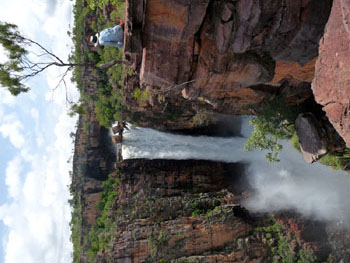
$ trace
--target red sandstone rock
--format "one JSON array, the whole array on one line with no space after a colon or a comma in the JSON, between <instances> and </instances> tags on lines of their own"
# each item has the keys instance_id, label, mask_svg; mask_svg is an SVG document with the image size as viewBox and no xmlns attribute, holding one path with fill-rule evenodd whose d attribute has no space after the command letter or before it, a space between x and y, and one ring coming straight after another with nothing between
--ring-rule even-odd
<instances>
[{"instance_id":1,"label":"red sandstone rock","mask_svg":"<svg viewBox=\"0 0 350 263\"><path fill-rule=\"evenodd\" d=\"M137 124L144 125L149 117L154 119L148 125L162 129L166 128L174 129L173 124L163 119L163 125L156 124L161 116L183 111L181 119L177 124L193 128L196 124L192 120L201 108L211 111L233 114L251 114L251 107L257 106L261 101L275 93L278 82L287 77L302 81L310 81L313 76L313 61L303 67L296 63L304 64L316 57L318 50L318 40L321 36L331 8L331 0L293 1L272 0L268 2L253 0L246 1L202 0L152 0L144 2L129 0L127 4L127 14L125 49L125 59L133 62L133 69L140 77L126 77L124 93L125 103L129 108L138 113ZM146 104L133 100L133 90L150 86L161 98L152 96ZM267 83L274 84L275 87L260 89L255 87ZM184 98L192 102L185 106ZM167 111L171 102L172 112Z\"/></svg>"},{"instance_id":2,"label":"red sandstone rock","mask_svg":"<svg viewBox=\"0 0 350 263\"><path fill-rule=\"evenodd\" d=\"M238 205L241 199L240 193L227 191L227 187L240 183L245 177L236 173L238 165L196 160L175 161L171 160L151 160L137 159L124 161L118 175L119 181L118 194L113 205L110 207L108 217L115 223L107 234L111 235L108 240L109 244L104 249L99 251L94 263L110 262L140 263L149 262L171 262L175 263L194 262L212 263L221 262L241 263L246 262L264 263L270 261L267 240L266 233L255 228L259 225L271 224L261 216L256 220L243 208ZM306 243L317 252L324 253L323 260L329 252L324 232L324 225L314 221L302 219L293 213L288 215L277 215L278 220L283 226L283 231L295 252ZM88 216L88 220L94 220L94 201L88 203L85 212ZM80 262L90 262L83 251ZM86 227L82 239L89 238ZM193 213L196 208L199 212Z\"/></svg>"},{"instance_id":3,"label":"red sandstone rock","mask_svg":"<svg viewBox=\"0 0 350 263\"><path fill-rule=\"evenodd\" d=\"M334 0L332 11L325 30L325 34L320 42L319 57L316 64L315 77L312 84L312 88L317 102L324 106L323 109L326 112L327 116L337 131L345 141L348 147L350 147L350 121L349 117L350 101L350 34L348 31L348 24L349 18L347 15L350 11L350 5L349 1L341 0Z\"/></svg>"},{"instance_id":4,"label":"red sandstone rock","mask_svg":"<svg viewBox=\"0 0 350 263\"><path fill-rule=\"evenodd\" d=\"M235 21L237 28L233 40L233 48L235 52L243 53L249 50L263 46L266 51L268 51L275 60L294 61L304 64L317 55L317 41L322 35L324 25L327 21L332 1L321 1L317 0L309 1L295 1L291 0L287 1L264 1L251 0L247 1L238 1L236 11L237 17Z\"/></svg>"},{"instance_id":5,"label":"red sandstone rock","mask_svg":"<svg viewBox=\"0 0 350 263\"><path fill-rule=\"evenodd\" d=\"M288 77L288 78L292 78L296 80L308 82L312 82L314 75L315 68L316 58L306 64L302 66L299 63L295 62L290 62L276 61L276 64L274 77L270 84L274 84L279 82L285 78Z\"/></svg>"},{"instance_id":6,"label":"red sandstone rock","mask_svg":"<svg viewBox=\"0 0 350 263\"><path fill-rule=\"evenodd\" d=\"M191 70L194 42L195 35L201 24L206 13L209 0L191 0L179 1L157 0L148 0L145 15L145 23L143 32L144 44L141 69L140 74L141 83L158 86L169 86L187 81Z\"/></svg>"}]
</instances>

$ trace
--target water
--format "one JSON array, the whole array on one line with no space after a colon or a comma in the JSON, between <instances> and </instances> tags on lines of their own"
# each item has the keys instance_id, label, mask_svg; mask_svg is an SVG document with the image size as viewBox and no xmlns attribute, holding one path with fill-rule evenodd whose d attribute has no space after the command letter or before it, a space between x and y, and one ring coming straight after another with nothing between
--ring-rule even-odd
<instances>
[{"instance_id":1,"label":"water","mask_svg":"<svg viewBox=\"0 0 350 263\"><path fill-rule=\"evenodd\" d=\"M202 136L189 136L166 133L147 128L135 128L128 132L124 133L123 140L123 147L122 151L124 159L144 158L151 159L174 159L178 160L183 159L194 159L211 160L227 162L238 162L243 160L246 153L243 146L246 139L238 137L232 138L226 138Z\"/></svg>"},{"instance_id":2,"label":"water","mask_svg":"<svg viewBox=\"0 0 350 263\"><path fill-rule=\"evenodd\" d=\"M269 212L278 211L284 209L295 209L306 216L321 219L341 221L350 226L350 211L348 203L350 199L350 178L347 172L335 171L330 168L320 164L307 164L300 153L291 147L290 142L285 142L279 157L280 163L269 163L265 158L265 152L256 151L247 153L244 149L244 145L251 132L248 118L243 118L241 131L242 137L223 138L202 136L196 137L165 133L146 128L134 128L124 134L123 153L124 159L142 158L155 159L159 158L168 159L198 159L228 162L242 162L249 163L247 175L250 185L255 190L253 196L246 200L244 204L246 208L254 211Z\"/></svg>"}]
</instances>

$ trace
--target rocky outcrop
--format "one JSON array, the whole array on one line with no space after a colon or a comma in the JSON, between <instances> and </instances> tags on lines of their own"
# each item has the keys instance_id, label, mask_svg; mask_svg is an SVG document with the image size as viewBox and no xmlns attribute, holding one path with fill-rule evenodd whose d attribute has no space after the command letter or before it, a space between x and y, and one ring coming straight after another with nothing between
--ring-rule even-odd
<instances>
[{"instance_id":1,"label":"rocky outcrop","mask_svg":"<svg viewBox=\"0 0 350 263\"><path fill-rule=\"evenodd\" d=\"M110 251L101 251L97 260L112 259L117 262L128 262L132 263L145 262L185 262L198 259L202 262L214 262L219 259L229 262L243 262L247 260L253 262L263 262L267 255L267 246L258 240L250 240L256 246L238 250L234 242L235 238L246 237L254 227L253 223L243 216L238 216L239 202L241 195L240 189L231 193L227 190L231 182L241 183L242 175L240 165L190 160L181 161L163 160L127 160L122 163L118 176L119 180L118 197L110 215L116 223L116 231L113 235Z\"/></svg>"},{"instance_id":2,"label":"rocky outcrop","mask_svg":"<svg viewBox=\"0 0 350 263\"><path fill-rule=\"evenodd\" d=\"M193 160L176 161L172 160L153 160L136 159L124 161L121 165L117 176L119 180L118 195L109 208L108 218L114 223L108 233L99 232L110 240L105 249L99 251L94 262L126 262L130 263L153 262L170 262L174 263L195 262L227 262L238 263L249 262L262 263L271 261L270 247L278 246L278 237L273 233L267 235L261 227L271 225L265 216L254 217L246 210L240 206L240 202L247 193L244 176L244 166L237 164L228 164L213 162ZM321 224L309 222L299 218L294 214L278 216L281 227L280 231L285 231L292 245L284 252L291 253L306 245L322 254L320 261L326 258L329 252L326 240L318 240L318 235L323 235Z\"/></svg>"},{"instance_id":3,"label":"rocky outcrop","mask_svg":"<svg viewBox=\"0 0 350 263\"><path fill-rule=\"evenodd\" d=\"M320 42L319 57L316 64L315 77L312 84L312 88L317 102L324 106L323 109L326 113L328 118L338 132L345 141L347 146L350 147L350 121L349 117L350 97L350 42L349 21L350 5L349 1L343 0L334 0L331 14L325 30L325 34Z\"/></svg>"},{"instance_id":4,"label":"rocky outcrop","mask_svg":"<svg viewBox=\"0 0 350 263\"><path fill-rule=\"evenodd\" d=\"M309 219L298 216L294 213L288 212L283 212L277 216L277 220L280 224L284 226L286 231L285 233L286 237L291 236L295 236L298 241L309 246L313 248L313 251L315 251L319 259L314 262L325 262L320 258L327 258L331 252L331 248L328 239L331 232L328 228L326 223L322 221Z\"/></svg>"},{"instance_id":5,"label":"rocky outcrop","mask_svg":"<svg viewBox=\"0 0 350 263\"><path fill-rule=\"evenodd\" d=\"M187 81L191 73L191 71L195 41L195 36L201 25L206 14L207 8L210 0L175 1L153 0L148 0L146 4L146 8L144 16L145 21L143 31L143 50L142 63L140 73L141 84L163 87L167 87Z\"/></svg>"},{"instance_id":6,"label":"rocky outcrop","mask_svg":"<svg viewBox=\"0 0 350 263\"><path fill-rule=\"evenodd\" d=\"M167 1L156 0L147 2L145 13L145 22L143 31L144 41L144 46L141 74L141 83L162 87L182 83L191 79L191 64L195 67L196 72L193 77L208 78L208 73L212 72L215 78L217 74L222 75L220 84L228 87L237 85L248 86L266 82L272 79L274 71L274 61L294 61L304 64L317 56L318 41L322 35L325 24L328 18L331 5L331 1L286 1L271 1L263 3L259 1L211 1L207 0L189 1ZM209 88L216 83L208 84Z\"/></svg>"},{"instance_id":7,"label":"rocky outcrop","mask_svg":"<svg viewBox=\"0 0 350 263\"><path fill-rule=\"evenodd\" d=\"M303 155L306 162L308 163L312 163L316 161L328 152L328 145L327 136L325 131L322 127L320 123L312 113L303 113L305 114L300 114L297 118L295 122L295 128L299 139L300 149Z\"/></svg>"},{"instance_id":8,"label":"rocky outcrop","mask_svg":"<svg viewBox=\"0 0 350 263\"><path fill-rule=\"evenodd\" d=\"M163 129L187 129L202 125L215 119L206 118L205 123L198 122L198 115L209 115L215 112L231 114L252 114L262 101L275 95L282 82L286 77L302 82L309 82L314 76L314 60L318 53L318 42L321 37L331 9L332 0L292 1L273 0L266 2L251 0L247 1L195 0L174 1L158 0L142 1L128 0L127 7L125 49L125 59L129 62L134 73L125 77L124 100L133 113L131 118L135 118L137 123ZM134 94L136 90L145 92L144 100L135 98ZM179 122L167 122L167 117L174 113Z\"/></svg>"}]
</instances>

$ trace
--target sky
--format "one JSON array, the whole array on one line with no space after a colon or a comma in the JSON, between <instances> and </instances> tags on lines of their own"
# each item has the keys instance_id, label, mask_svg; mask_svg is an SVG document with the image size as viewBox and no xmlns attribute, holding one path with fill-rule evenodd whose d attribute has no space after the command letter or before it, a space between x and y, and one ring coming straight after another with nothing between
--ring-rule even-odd
<instances>
[{"instance_id":1,"label":"sky","mask_svg":"<svg viewBox=\"0 0 350 263\"><path fill-rule=\"evenodd\" d=\"M0 87L0 238L0 263L40 263L71 262L72 245L70 241L70 230L69 225L71 210L68 204L70 179L69 172L73 169L69 160L73 154L73 144L69 134L75 130L76 118L72 118L67 115L66 95L64 87L53 90L57 84L59 75L63 73L57 69L53 69L32 80L29 84L31 91L13 98L5 88ZM67 33L73 23L72 6L74 2L69 0L0 0L1 4L0 15L0 20L17 24L21 32L30 38L40 43L62 58L67 58L72 45ZM68 95L73 100L77 100L78 93L68 76ZM4 61L4 54L0 49L0 60Z\"/></svg>"}]
</instances>

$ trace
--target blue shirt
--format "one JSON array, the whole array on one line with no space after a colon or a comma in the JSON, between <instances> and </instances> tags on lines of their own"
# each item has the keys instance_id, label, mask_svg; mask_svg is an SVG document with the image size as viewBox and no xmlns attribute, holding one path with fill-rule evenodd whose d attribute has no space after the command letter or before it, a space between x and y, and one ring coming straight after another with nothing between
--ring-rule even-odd
<instances>
[{"instance_id":1,"label":"blue shirt","mask_svg":"<svg viewBox=\"0 0 350 263\"><path fill-rule=\"evenodd\" d=\"M101 45L105 45L112 46L119 48L123 48L123 43L124 33L122 27L119 25L116 26L112 28L110 28L104 29L103 32L102 30L98 38L98 40Z\"/></svg>"}]
</instances>

